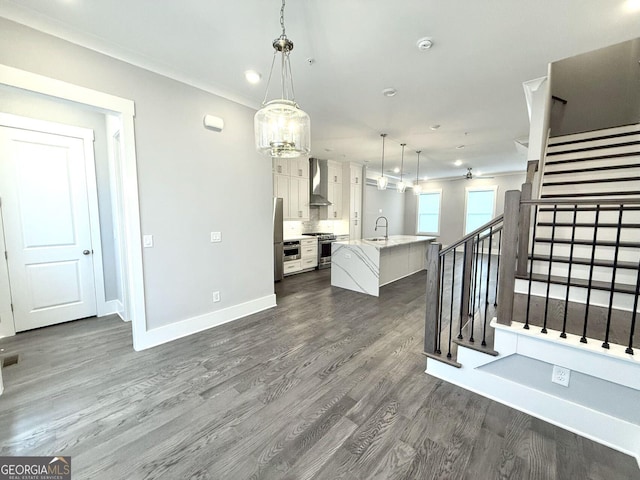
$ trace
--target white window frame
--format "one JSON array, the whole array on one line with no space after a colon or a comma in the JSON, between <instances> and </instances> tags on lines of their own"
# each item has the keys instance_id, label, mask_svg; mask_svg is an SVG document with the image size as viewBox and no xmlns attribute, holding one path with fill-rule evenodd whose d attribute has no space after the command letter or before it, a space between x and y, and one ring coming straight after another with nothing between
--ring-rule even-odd
<instances>
[{"instance_id":1,"label":"white window frame","mask_svg":"<svg viewBox=\"0 0 640 480\"><path fill-rule=\"evenodd\" d=\"M421 191L420 195L416 195L416 235L427 235L440 236L441 225L442 207L442 199L443 201L442 189L433 189L429 190ZM438 227L436 232L422 232L419 230L420 222L420 196L424 194L435 194L439 194L439 206L437 223Z\"/></svg>"},{"instance_id":2,"label":"white window frame","mask_svg":"<svg viewBox=\"0 0 640 480\"><path fill-rule=\"evenodd\" d=\"M489 185L485 186L465 187L465 204L463 222L463 230L462 234L465 235L467 234L467 223L468 201L470 192L482 191L486 191L493 190L494 195L493 198L493 203L491 219L495 218L496 214L498 187L497 185Z\"/></svg>"}]
</instances>

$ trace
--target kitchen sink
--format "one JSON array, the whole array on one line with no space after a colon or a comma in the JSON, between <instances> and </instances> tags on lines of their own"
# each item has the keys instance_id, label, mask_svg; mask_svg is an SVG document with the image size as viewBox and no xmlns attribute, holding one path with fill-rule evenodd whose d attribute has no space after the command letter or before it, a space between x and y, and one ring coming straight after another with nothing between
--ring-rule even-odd
<instances>
[{"instance_id":1,"label":"kitchen sink","mask_svg":"<svg viewBox=\"0 0 640 480\"><path fill-rule=\"evenodd\" d=\"M375 238L370 238L364 240L370 241L377 242L383 242L388 240L384 237L373 237Z\"/></svg>"}]
</instances>

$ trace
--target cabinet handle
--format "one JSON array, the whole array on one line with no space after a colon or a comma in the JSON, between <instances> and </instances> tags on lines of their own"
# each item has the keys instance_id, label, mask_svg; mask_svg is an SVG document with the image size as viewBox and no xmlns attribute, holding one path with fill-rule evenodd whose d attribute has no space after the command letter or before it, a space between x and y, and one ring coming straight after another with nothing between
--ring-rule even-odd
<instances>
[{"instance_id":1,"label":"cabinet handle","mask_svg":"<svg viewBox=\"0 0 640 480\"><path fill-rule=\"evenodd\" d=\"M302 215L302 211L299 211L299 216L301 219Z\"/></svg>"},{"instance_id":2,"label":"cabinet handle","mask_svg":"<svg viewBox=\"0 0 640 480\"><path fill-rule=\"evenodd\" d=\"M298 169L298 172L300 173L298 173L301 178L303 174L302 173L302 169Z\"/></svg>"},{"instance_id":3,"label":"cabinet handle","mask_svg":"<svg viewBox=\"0 0 640 480\"><path fill-rule=\"evenodd\" d=\"M356 225L358 225L358 221L356 218L354 225L358 226Z\"/></svg>"},{"instance_id":4,"label":"cabinet handle","mask_svg":"<svg viewBox=\"0 0 640 480\"><path fill-rule=\"evenodd\" d=\"M334 218L338 217L337 216L337 212L334 211L333 214Z\"/></svg>"},{"instance_id":5,"label":"cabinet handle","mask_svg":"<svg viewBox=\"0 0 640 480\"><path fill-rule=\"evenodd\" d=\"M334 175L334 183L337 183L337 177L338 176Z\"/></svg>"},{"instance_id":6,"label":"cabinet handle","mask_svg":"<svg viewBox=\"0 0 640 480\"><path fill-rule=\"evenodd\" d=\"M282 173L282 166L280 165L277 166L277 171L278 173Z\"/></svg>"},{"instance_id":7,"label":"cabinet handle","mask_svg":"<svg viewBox=\"0 0 640 480\"><path fill-rule=\"evenodd\" d=\"M359 178L357 177L355 177L355 183L358 184L359 182Z\"/></svg>"},{"instance_id":8,"label":"cabinet handle","mask_svg":"<svg viewBox=\"0 0 640 480\"><path fill-rule=\"evenodd\" d=\"M353 212L355 213L355 217L357 220L358 216L358 212L357 211Z\"/></svg>"}]
</instances>

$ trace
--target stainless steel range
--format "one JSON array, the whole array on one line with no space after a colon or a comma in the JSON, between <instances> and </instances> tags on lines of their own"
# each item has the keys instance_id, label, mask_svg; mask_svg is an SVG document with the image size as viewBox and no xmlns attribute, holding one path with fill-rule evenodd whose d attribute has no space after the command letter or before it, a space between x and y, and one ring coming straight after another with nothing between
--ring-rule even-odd
<instances>
[{"instance_id":1,"label":"stainless steel range","mask_svg":"<svg viewBox=\"0 0 640 480\"><path fill-rule=\"evenodd\" d=\"M317 237L318 241L318 269L329 268L331 267L331 251L332 247L331 244L336 241L336 235L332 233L325 233L320 232L316 233L306 233L303 235L313 236Z\"/></svg>"}]
</instances>

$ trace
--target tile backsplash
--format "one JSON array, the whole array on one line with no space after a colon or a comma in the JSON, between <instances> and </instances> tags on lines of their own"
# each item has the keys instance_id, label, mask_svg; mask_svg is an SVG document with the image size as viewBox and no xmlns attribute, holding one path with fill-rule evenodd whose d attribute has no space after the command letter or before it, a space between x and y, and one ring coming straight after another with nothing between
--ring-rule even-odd
<instances>
[{"instance_id":1,"label":"tile backsplash","mask_svg":"<svg viewBox=\"0 0 640 480\"><path fill-rule=\"evenodd\" d=\"M303 234L304 233L326 232L340 235L349 233L349 223L345 220L318 220L316 212L316 217L314 220L312 212L310 221L284 221L283 226L283 232L285 238Z\"/></svg>"}]
</instances>

